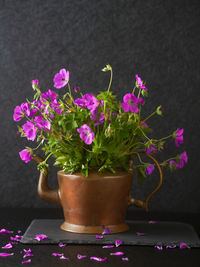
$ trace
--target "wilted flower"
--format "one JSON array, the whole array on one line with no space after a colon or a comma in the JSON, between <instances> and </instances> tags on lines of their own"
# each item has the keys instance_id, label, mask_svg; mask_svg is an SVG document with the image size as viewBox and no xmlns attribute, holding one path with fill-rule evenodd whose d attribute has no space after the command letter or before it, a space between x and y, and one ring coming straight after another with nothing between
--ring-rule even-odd
<instances>
[{"instance_id":1,"label":"wilted flower","mask_svg":"<svg viewBox=\"0 0 200 267\"><path fill-rule=\"evenodd\" d=\"M146 170L145 171L147 175L149 175L153 172L155 168L153 164L148 165L150 166L146 166Z\"/></svg>"}]
</instances>

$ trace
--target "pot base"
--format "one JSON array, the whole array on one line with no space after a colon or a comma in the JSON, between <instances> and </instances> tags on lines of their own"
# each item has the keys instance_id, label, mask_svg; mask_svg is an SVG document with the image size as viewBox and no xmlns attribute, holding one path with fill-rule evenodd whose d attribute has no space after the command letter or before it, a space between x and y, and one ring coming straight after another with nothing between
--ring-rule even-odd
<instances>
[{"instance_id":1,"label":"pot base","mask_svg":"<svg viewBox=\"0 0 200 267\"><path fill-rule=\"evenodd\" d=\"M65 222L59 227L62 229L62 230L75 233L88 234L102 234L102 231L103 233L105 227L109 227L110 230L112 234L115 233L124 232L128 230L129 228L129 226L128 225L124 223L116 225L97 226L89 226L73 224Z\"/></svg>"}]
</instances>

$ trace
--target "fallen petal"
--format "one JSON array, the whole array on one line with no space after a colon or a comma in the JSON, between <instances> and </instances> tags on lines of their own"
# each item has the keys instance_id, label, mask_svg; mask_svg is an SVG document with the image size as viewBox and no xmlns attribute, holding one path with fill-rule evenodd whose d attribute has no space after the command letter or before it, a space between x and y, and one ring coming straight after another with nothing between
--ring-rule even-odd
<instances>
[{"instance_id":1,"label":"fallen petal","mask_svg":"<svg viewBox=\"0 0 200 267\"><path fill-rule=\"evenodd\" d=\"M92 260L99 261L99 262L103 262L107 260L106 256L105 258L102 258L93 256L89 258Z\"/></svg>"},{"instance_id":2,"label":"fallen petal","mask_svg":"<svg viewBox=\"0 0 200 267\"><path fill-rule=\"evenodd\" d=\"M43 234L39 234L37 235L36 235L34 239L40 241L48 238L48 236Z\"/></svg>"},{"instance_id":3,"label":"fallen petal","mask_svg":"<svg viewBox=\"0 0 200 267\"><path fill-rule=\"evenodd\" d=\"M6 249L11 249L13 247L11 243L6 244L4 247L1 248Z\"/></svg>"},{"instance_id":4,"label":"fallen petal","mask_svg":"<svg viewBox=\"0 0 200 267\"><path fill-rule=\"evenodd\" d=\"M103 232L101 233L104 234L111 234L111 231L109 227L105 227Z\"/></svg>"},{"instance_id":5,"label":"fallen petal","mask_svg":"<svg viewBox=\"0 0 200 267\"><path fill-rule=\"evenodd\" d=\"M23 261L22 260L21 264L26 264L31 263L31 259L27 259L29 260Z\"/></svg>"},{"instance_id":6,"label":"fallen petal","mask_svg":"<svg viewBox=\"0 0 200 267\"><path fill-rule=\"evenodd\" d=\"M0 253L0 257L5 257L14 255L14 253Z\"/></svg>"},{"instance_id":7,"label":"fallen petal","mask_svg":"<svg viewBox=\"0 0 200 267\"><path fill-rule=\"evenodd\" d=\"M150 223L148 224L154 224L158 223L158 221L152 220L148 222Z\"/></svg>"},{"instance_id":8,"label":"fallen petal","mask_svg":"<svg viewBox=\"0 0 200 267\"><path fill-rule=\"evenodd\" d=\"M181 242L179 246L180 248L181 249L188 248L189 250L190 246L183 242Z\"/></svg>"},{"instance_id":9,"label":"fallen petal","mask_svg":"<svg viewBox=\"0 0 200 267\"><path fill-rule=\"evenodd\" d=\"M29 248L28 250L24 249L23 251L26 253L31 253L31 249Z\"/></svg>"},{"instance_id":10,"label":"fallen petal","mask_svg":"<svg viewBox=\"0 0 200 267\"><path fill-rule=\"evenodd\" d=\"M88 256L85 255L77 254L77 258L80 259L86 258Z\"/></svg>"},{"instance_id":11,"label":"fallen petal","mask_svg":"<svg viewBox=\"0 0 200 267\"><path fill-rule=\"evenodd\" d=\"M56 256L54 257L59 256L59 257L63 256L63 253L52 253L52 256Z\"/></svg>"},{"instance_id":12,"label":"fallen petal","mask_svg":"<svg viewBox=\"0 0 200 267\"><path fill-rule=\"evenodd\" d=\"M167 244L166 249L170 248L171 249L176 248L176 245L168 245Z\"/></svg>"},{"instance_id":13,"label":"fallen petal","mask_svg":"<svg viewBox=\"0 0 200 267\"><path fill-rule=\"evenodd\" d=\"M111 253L110 254L110 255L114 255L119 256L120 255L124 255L124 252L120 251L117 252Z\"/></svg>"},{"instance_id":14,"label":"fallen petal","mask_svg":"<svg viewBox=\"0 0 200 267\"><path fill-rule=\"evenodd\" d=\"M127 257L122 257L122 260L125 261L129 261L129 258Z\"/></svg>"},{"instance_id":15,"label":"fallen petal","mask_svg":"<svg viewBox=\"0 0 200 267\"><path fill-rule=\"evenodd\" d=\"M114 248L114 245L106 245L101 248Z\"/></svg>"},{"instance_id":16,"label":"fallen petal","mask_svg":"<svg viewBox=\"0 0 200 267\"><path fill-rule=\"evenodd\" d=\"M103 236L97 235L96 234L96 239L103 239Z\"/></svg>"},{"instance_id":17,"label":"fallen petal","mask_svg":"<svg viewBox=\"0 0 200 267\"><path fill-rule=\"evenodd\" d=\"M20 230L18 230L17 233L22 233L22 231Z\"/></svg>"},{"instance_id":18,"label":"fallen petal","mask_svg":"<svg viewBox=\"0 0 200 267\"><path fill-rule=\"evenodd\" d=\"M162 245L158 246L160 245L158 245L154 246L154 247L159 250L163 250L163 249Z\"/></svg>"},{"instance_id":19,"label":"fallen petal","mask_svg":"<svg viewBox=\"0 0 200 267\"><path fill-rule=\"evenodd\" d=\"M115 240L115 246L117 247L121 245L122 244L122 240Z\"/></svg>"},{"instance_id":20,"label":"fallen petal","mask_svg":"<svg viewBox=\"0 0 200 267\"><path fill-rule=\"evenodd\" d=\"M1 233L13 233L13 231L10 231L5 229L1 229L0 232Z\"/></svg>"},{"instance_id":21,"label":"fallen petal","mask_svg":"<svg viewBox=\"0 0 200 267\"><path fill-rule=\"evenodd\" d=\"M68 260L70 259L62 255L60 258L62 260Z\"/></svg>"},{"instance_id":22,"label":"fallen petal","mask_svg":"<svg viewBox=\"0 0 200 267\"><path fill-rule=\"evenodd\" d=\"M26 253L23 257L23 258L30 257L34 256L34 255L30 253Z\"/></svg>"},{"instance_id":23,"label":"fallen petal","mask_svg":"<svg viewBox=\"0 0 200 267\"><path fill-rule=\"evenodd\" d=\"M137 232L136 235L139 236L144 236L144 233Z\"/></svg>"},{"instance_id":24,"label":"fallen petal","mask_svg":"<svg viewBox=\"0 0 200 267\"><path fill-rule=\"evenodd\" d=\"M60 247L64 247L68 245L61 242L57 245Z\"/></svg>"},{"instance_id":25,"label":"fallen petal","mask_svg":"<svg viewBox=\"0 0 200 267\"><path fill-rule=\"evenodd\" d=\"M18 235L14 236L16 237L10 237L10 240L19 242L21 240L22 236Z\"/></svg>"}]
</instances>

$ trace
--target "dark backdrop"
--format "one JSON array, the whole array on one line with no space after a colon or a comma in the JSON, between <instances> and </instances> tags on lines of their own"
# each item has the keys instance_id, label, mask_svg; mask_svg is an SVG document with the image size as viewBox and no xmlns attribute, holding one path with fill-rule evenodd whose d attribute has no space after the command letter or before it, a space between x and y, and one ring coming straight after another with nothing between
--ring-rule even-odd
<instances>
[{"instance_id":1,"label":"dark backdrop","mask_svg":"<svg viewBox=\"0 0 200 267\"><path fill-rule=\"evenodd\" d=\"M36 0L0 0L0 123L1 127L0 136L1 157L0 162L0 207L51 207L37 197L37 183L39 174L34 163L25 164L19 157L18 152L24 148L25 141L16 134L17 128L12 118L14 107L22 103L27 96L31 100L33 94L30 81L38 77L43 91L53 87L53 75L64 67L70 70L70 85L79 85L86 92L97 92L106 88L109 81L109 76L100 70L107 63L112 65L114 72L112 90L118 95L119 99L133 87L136 72L146 81L149 89L149 97L144 109L147 114L153 111L160 103L164 109L164 118L157 117L151 121L155 136L160 137L167 135L178 128L185 128L184 138L186 142L177 150L173 142L169 145L164 158L187 150L189 161L186 167L174 173L165 170L163 186L150 203L150 209L175 212L199 212L200 208L199 145L199 132L200 128L199 119L199 86L200 80L199 69L199 1L189 0L177 0L165 1L153 0L149 1L113 0L67 0L63 1L51 0L46 1ZM135 178L133 192L135 196L144 198L157 182L158 178L155 172L140 188ZM56 188L56 180L55 175L57 170L52 168L50 178L50 184Z\"/></svg>"}]
</instances>

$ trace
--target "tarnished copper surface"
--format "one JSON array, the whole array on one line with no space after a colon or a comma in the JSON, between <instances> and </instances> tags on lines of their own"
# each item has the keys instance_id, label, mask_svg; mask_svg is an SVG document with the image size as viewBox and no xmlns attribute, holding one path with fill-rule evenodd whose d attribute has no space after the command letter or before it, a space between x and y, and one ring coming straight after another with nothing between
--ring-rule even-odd
<instances>
[{"instance_id":1,"label":"tarnished copper surface","mask_svg":"<svg viewBox=\"0 0 200 267\"><path fill-rule=\"evenodd\" d=\"M102 233L102 229L106 226L110 226L113 233L127 231L128 227L125 223L125 218L128 205L129 195L131 187L133 175L126 172L119 171L114 174L108 173L100 174L96 172L91 172L87 178L80 174L66 174L62 171L58 171L58 180L60 191L61 206L62 205L65 218L65 223L60 227L64 230L81 233Z\"/></svg>"}]
</instances>

